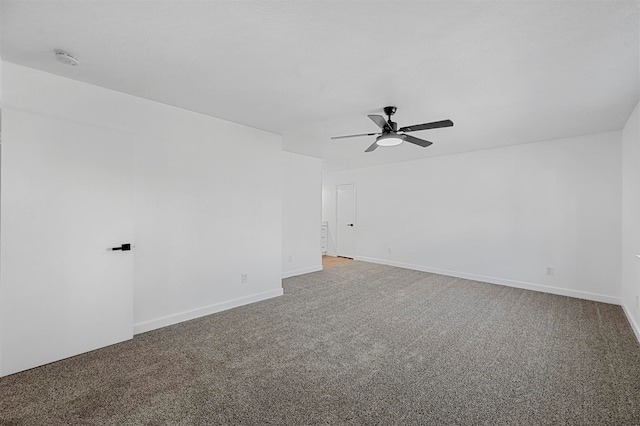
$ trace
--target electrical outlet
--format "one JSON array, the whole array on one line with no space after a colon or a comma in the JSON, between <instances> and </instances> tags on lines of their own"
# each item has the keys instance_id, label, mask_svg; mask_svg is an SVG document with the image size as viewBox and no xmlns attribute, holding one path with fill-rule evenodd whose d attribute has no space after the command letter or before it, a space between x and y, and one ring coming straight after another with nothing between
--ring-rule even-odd
<instances>
[{"instance_id":1,"label":"electrical outlet","mask_svg":"<svg viewBox=\"0 0 640 426\"><path fill-rule=\"evenodd\" d=\"M552 267L547 267L547 275L554 275L554 268Z\"/></svg>"},{"instance_id":2,"label":"electrical outlet","mask_svg":"<svg viewBox=\"0 0 640 426\"><path fill-rule=\"evenodd\" d=\"M241 283L246 284L248 281L248 274L246 273L242 273L241 276Z\"/></svg>"},{"instance_id":3,"label":"electrical outlet","mask_svg":"<svg viewBox=\"0 0 640 426\"><path fill-rule=\"evenodd\" d=\"M289 256L288 257L288 262L291 263L293 258L291 255Z\"/></svg>"},{"instance_id":4,"label":"electrical outlet","mask_svg":"<svg viewBox=\"0 0 640 426\"><path fill-rule=\"evenodd\" d=\"M390 254L392 253L392 249L390 248L389 247L387 251L389 255Z\"/></svg>"}]
</instances>

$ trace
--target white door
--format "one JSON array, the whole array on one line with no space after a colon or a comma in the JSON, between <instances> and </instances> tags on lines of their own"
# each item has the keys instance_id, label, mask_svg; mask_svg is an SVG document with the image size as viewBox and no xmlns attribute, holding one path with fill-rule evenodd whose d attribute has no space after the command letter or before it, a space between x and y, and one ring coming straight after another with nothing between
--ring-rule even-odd
<instances>
[{"instance_id":1,"label":"white door","mask_svg":"<svg viewBox=\"0 0 640 426\"><path fill-rule=\"evenodd\" d=\"M2 113L1 221L0 279L0 375L6 375L65 358L132 338L133 326L133 257L131 251L112 251L107 249L133 242L133 140L131 133L4 109Z\"/></svg>"},{"instance_id":2,"label":"white door","mask_svg":"<svg viewBox=\"0 0 640 426\"><path fill-rule=\"evenodd\" d=\"M336 255L344 257L355 258L355 190L353 184L345 184L343 185L337 185L337 227L336 246L337 244Z\"/></svg>"}]
</instances>

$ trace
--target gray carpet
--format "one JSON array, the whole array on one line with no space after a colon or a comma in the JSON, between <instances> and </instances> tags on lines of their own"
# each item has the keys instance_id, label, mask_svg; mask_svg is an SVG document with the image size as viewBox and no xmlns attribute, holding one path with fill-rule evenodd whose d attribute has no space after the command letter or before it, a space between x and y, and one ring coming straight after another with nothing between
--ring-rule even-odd
<instances>
[{"instance_id":1,"label":"gray carpet","mask_svg":"<svg viewBox=\"0 0 640 426\"><path fill-rule=\"evenodd\" d=\"M469 281L444 276L354 261L283 281L286 295L137 336L131 341L0 379L0 424L87 425L213 425L376 425L640 425L640 346L619 306Z\"/></svg>"}]
</instances>

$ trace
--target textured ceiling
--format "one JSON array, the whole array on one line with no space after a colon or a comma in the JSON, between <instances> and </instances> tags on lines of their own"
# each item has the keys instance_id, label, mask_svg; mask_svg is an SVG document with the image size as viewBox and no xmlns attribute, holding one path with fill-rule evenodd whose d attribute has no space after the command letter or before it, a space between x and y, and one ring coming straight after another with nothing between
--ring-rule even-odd
<instances>
[{"instance_id":1,"label":"textured ceiling","mask_svg":"<svg viewBox=\"0 0 640 426\"><path fill-rule=\"evenodd\" d=\"M638 1L286 1L86 1L1 1L1 55L4 60L284 135L284 149L324 158L327 169L354 167L620 129L638 100L639 82ZM395 119L400 126L451 118L455 127L413 133L435 143L426 149L407 144L364 153L373 137L330 141L329 136L377 131L367 114L380 113L386 104L399 107ZM80 58L79 67L63 66L53 59L55 49L63 49Z\"/></svg>"}]
</instances>

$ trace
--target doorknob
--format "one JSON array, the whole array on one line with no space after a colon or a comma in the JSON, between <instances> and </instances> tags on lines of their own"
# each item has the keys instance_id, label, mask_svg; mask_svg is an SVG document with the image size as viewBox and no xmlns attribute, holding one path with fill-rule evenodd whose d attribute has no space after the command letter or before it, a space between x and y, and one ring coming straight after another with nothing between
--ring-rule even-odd
<instances>
[{"instance_id":1,"label":"doorknob","mask_svg":"<svg viewBox=\"0 0 640 426\"><path fill-rule=\"evenodd\" d=\"M351 223L352 224L348 224L346 225L352 227L355 225Z\"/></svg>"},{"instance_id":2,"label":"doorknob","mask_svg":"<svg viewBox=\"0 0 640 426\"><path fill-rule=\"evenodd\" d=\"M112 251L116 251L119 250L123 251L127 251L131 250L131 244L129 243L124 243L119 247L115 247L111 248Z\"/></svg>"}]
</instances>

